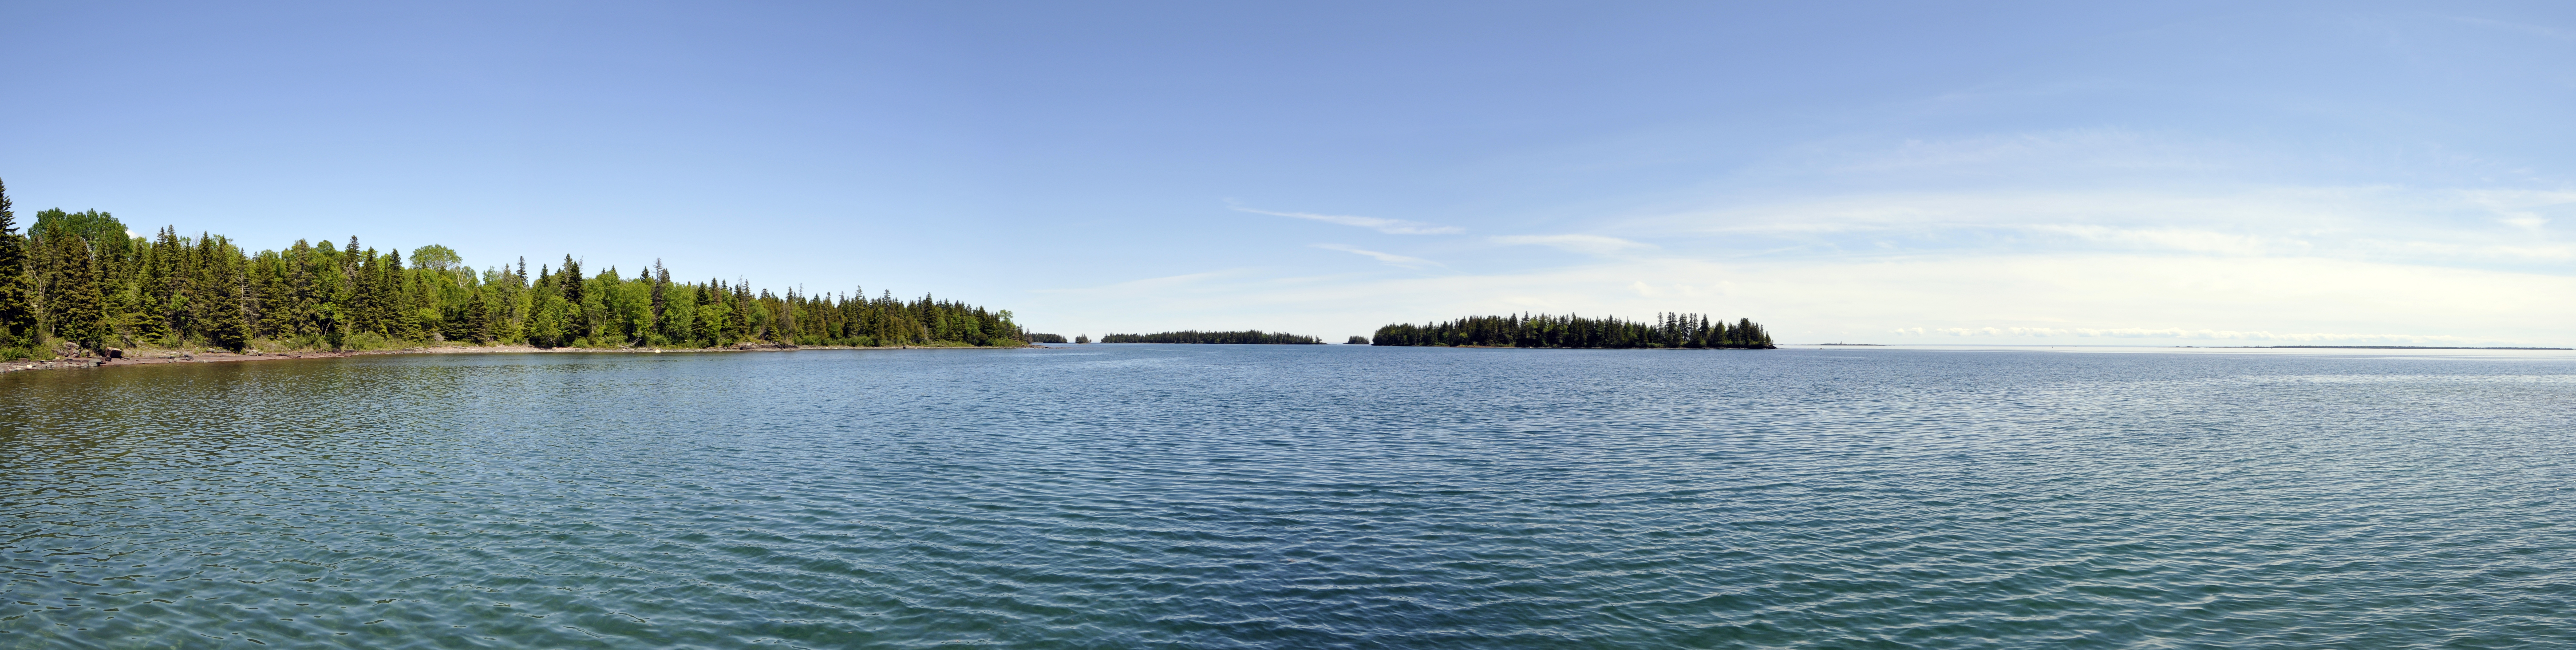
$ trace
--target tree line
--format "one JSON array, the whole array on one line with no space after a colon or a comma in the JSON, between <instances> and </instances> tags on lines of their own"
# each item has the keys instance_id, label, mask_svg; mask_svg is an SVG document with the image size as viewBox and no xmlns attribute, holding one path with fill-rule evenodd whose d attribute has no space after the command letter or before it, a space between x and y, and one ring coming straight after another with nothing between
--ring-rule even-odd
<instances>
[{"instance_id":1,"label":"tree line","mask_svg":"<svg viewBox=\"0 0 2576 650\"><path fill-rule=\"evenodd\" d=\"M1257 330L1206 332L1187 330L1149 334L1106 334L1098 340L1103 343L1164 343L1187 344L1323 344L1320 338L1284 333L1270 333Z\"/></svg>"},{"instance_id":2,"label":"tree line","mask_svg":"<svg viewBox=\"0 0 2576 650\"><path fill-rule=\"evenodd\" d=\"M5 186L0 184L0 357L44 356L58 342L93 351L115 346L293 349L372 349L441 341L562 347L715 347L737 345L1020 345L1029 337L1008 312L932 298L897 299L887 291L872 299L859 289L845 295L755 289L743 280L676 281L659 262L628 275L612 266L588 275L573 257L531 273L525 261L475 271L444 245L418 247L407 264L400 250L363 249L355 236L341 247L328 240L253 252L220 235L181 236L170 226L138 238L108 212L44 210L21 235Z\"/></svg>"},{"instance_id":3,"label":"tree line","mask_svg":"<svg viewBox=\"0 0 2576 650\"><path fill-rule=\"evenodd\" d=\"M1419 325L1392 324L1379 328L1370 339L1377 346L1479 346L1539 348L1679 348L1774 349L1772 338L1763 327L1745 318L1731 324L1701 314L1663 313L1648 321L1535 314L1466 317L1446 322Z\"/></svg>"}]
</instances>

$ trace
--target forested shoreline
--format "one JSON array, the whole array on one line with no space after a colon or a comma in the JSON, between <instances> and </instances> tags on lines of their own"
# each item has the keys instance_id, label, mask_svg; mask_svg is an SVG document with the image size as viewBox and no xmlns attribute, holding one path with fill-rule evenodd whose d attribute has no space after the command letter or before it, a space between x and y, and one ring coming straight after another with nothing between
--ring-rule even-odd
<instances>
[{"instance_id":1,"label":"forested shoreline","mask_svg":"<svg viewBox=\"0 0 2576 650\"><path fill-rule=\"evenodd\" d=\"M872 299L856 288L849 294L774 293L740 280L676 281L660 263L628 274L612 266L587 275L573 256L531 273L525 259L476 271L444 245L418 246L407 263L401 251L363 248L353 235L344 246L299 240L281 249L250 252L222 235L181 236L171 226L138 238L108 212L44 210L21 235L5 185L0 183L0 358L49 358L60 345L96 352L111 347L367 350L408 347L437 342L595 348L647 347L698 348L738 345L1017 346L1029 337L1008 312L931 298L897 299L887 291Z\"/></svg>"},{"instance_id":2,"label":"forested shoreline","mask_svg":"<svg viewBox=\"0 0 2576 650\"><path fill-rule=\"evenodd\" d=\"M1745 318L1731 324L1701 314L1663 313L1651 321L1536 314L1467 317L1445 322L1419 325L1392 324L1379 328L1370 339L1377 346L1467 346L1552 348L1775 349L1772 338L1763 327Z\"/></svg>"},{"instance_id":3,"label":"forested shoreline","mask_svg":"<svg viewBox=\"0 0 2576 650\"><path fill-rule=\"evenodd\" d=\"M1156 343L1179 344L1323 344L1322 340L1316 337L1256 330L1209 332L1185 330L1150 334L1106 334L1100 338L1100 343Z\"/></svg>"}]
</instances>

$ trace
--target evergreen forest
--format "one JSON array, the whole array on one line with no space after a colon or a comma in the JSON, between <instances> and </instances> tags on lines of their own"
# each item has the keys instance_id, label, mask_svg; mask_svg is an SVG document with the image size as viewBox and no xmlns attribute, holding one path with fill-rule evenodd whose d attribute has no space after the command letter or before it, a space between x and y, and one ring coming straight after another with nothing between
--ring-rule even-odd
<instances>
[{"instance_id":1,"label":"evergreen forest","mask_svg":"<svg viewBox=\"0 0 2576 650\"><path fill-rule=\"evenodd\" d=\"M1418 325L1392 324L1379 328L1371 338L1377 346L1470 346L1540 348L1627 348L1774 349L1772 338L1762 327L1745 318L1731 324L1700 314L1664 313L1649 321L1530 314L1468 317L1447 322Z\"/></svg>"},{"instance_id":2,"label":"evergreen forest","mask_svg":"<svg viewBox=\"0 0 2576 650\"><path fill-rule=\"evenodd\" d=\"M406 261L401 251L363 248L354 236L344 245L299 241L278 250L249 251L222 235L184 237L168 226L149 237L135 237L108 212L44 210L22 235L4 185L0 185L0 358L48 357L59 344L95 351L111 347L258 349L385 349L441 342L596 348L633 347L701 348L744 345L959 346L1021 345L1028 337L1009 312L931 298L800 293L755 289L745 281L676 281L660 263L630 273L611 267L587 273L574 257L530 272L525 260L476 271L444 245L421 246Z\"/></svg>"},{"instance_id":3,"label":"evergreen forest","mask_svg":"<svg viewBox=\"0 0 2576 650\"><path fill-rule=\"evenodd\" d=\"M1320 338L1284 333L1268 333L1257 330L1210 332L1187 330L1149 334L1106 334L1098 340L1103 343L1162 343L1185 344L1323 344Z\"/></svg>"}]
</instances>

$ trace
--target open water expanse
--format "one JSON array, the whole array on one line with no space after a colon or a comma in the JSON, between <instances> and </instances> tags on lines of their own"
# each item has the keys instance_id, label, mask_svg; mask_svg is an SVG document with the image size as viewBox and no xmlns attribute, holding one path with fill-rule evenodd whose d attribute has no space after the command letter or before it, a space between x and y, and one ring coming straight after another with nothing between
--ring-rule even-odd
<instances>
[{"instance_id":1,"label":"open water expanse","mask_svg":"<svg viewBox=\"0 0 2576 650\"><path fill-rule=\"evenodd\" d=\"M969 645L1030 648L2544 648L2576 643L2576 358L2561 353L1944 350L1616 351L1098 344L1074 349L362 357L319 361L174 365L0 374L0 648L822 648Z\"/></svg>"}]
</instances>

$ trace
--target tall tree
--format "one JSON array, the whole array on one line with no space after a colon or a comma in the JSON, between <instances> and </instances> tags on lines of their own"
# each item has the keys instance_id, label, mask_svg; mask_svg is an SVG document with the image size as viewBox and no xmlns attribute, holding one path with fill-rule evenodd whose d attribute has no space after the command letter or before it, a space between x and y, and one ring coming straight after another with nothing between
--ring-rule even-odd
<instances>
[{"instance_id":1,"label":"tall tree","mask_svg":"<svg viewBox=\"0 0 2576 650\"><path fill-rule=\"evenodd\" d=\"M35 331L35 312L32 303L34 297L33 284L29 271L25 237L18 232L13 209L4 183L0 183L0 346L21 347L33 343Z\"/></svg>"},{"instance_id":2,"label":"tall tree","mask_svg":"<svg viewBox=\"0 0 2576 650\"><path fill-rule=\"evenodd\" d=\"M198 316L204 324L204 339L212 346L237 351L246 347L251 333L243 304L244 275L242 271L243 261L239 251L223 238L202 233L197 248L202 259L197 275L195 293L203 299L195 301L199 309ZM342 332L332 329L333 339Z\"/></svg>"},{"instance_id":3,"label":"tall tree","mask_svg":"<svg viewBox=\"0 0 2576 650\"><path fill-rule=\"evenodd\" d=\"M86 241L76 236L65 235L47 238L55 268L55 291L50 292L48 311L53 316L55 335L86 350L98 350L104 348L105 328L104 300L100 292L98 266Z\"/></svg>"}]
</instances>

